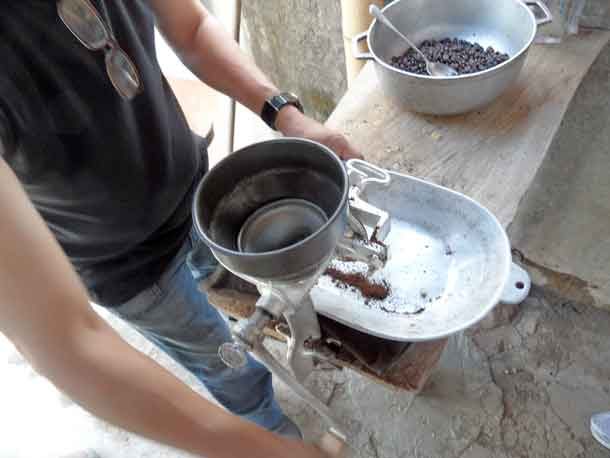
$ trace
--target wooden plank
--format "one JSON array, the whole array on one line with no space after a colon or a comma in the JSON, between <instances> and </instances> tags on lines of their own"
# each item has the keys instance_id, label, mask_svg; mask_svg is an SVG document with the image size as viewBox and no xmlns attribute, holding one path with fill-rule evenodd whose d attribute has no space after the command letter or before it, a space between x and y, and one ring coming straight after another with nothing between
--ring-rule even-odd
<instances>
[{"instance_id":1,"label":"wooden plank","mask_svg":"<svg viewBox=\"0 0 610 458\"><path fill-rule=\"evenodd\" d=\"M570 39L558 46L536 46L532 49L520 78L505 94L485 109L465 115L446 117L421 115L402 110L384 97L378 84L373 63L368 63L326 124L345 133L370 161L386 168L420 177L464 193L472 197L494 212L504 225L510 224L516 212L519 202L529 187L546 153L576 90L593 62L610 38L610 33L603 31L593 31Z\"/></svg>"}]
</instances>

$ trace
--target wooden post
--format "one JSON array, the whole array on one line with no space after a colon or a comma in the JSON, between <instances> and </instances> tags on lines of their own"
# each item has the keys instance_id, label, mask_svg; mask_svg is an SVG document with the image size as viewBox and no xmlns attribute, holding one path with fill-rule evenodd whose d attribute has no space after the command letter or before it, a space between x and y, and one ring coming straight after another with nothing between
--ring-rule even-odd
<instances>
[{"instance_id":1,"label":"wooden post","mask_svg":"<svg viewBox=\"0 0 610 458\"><path fill-rule=\"evenodd\" d=\"M375 4L382 8L384 0L341 0L342 16L342 25L345 53L347 76L348 87L363 67L364 63L353 58L352 49L352 38L358 34L367 30L371 22L371 18L369 14L368 9L370 4Z\"/></svg>"},{"instance_id":2,"label":"wooden post","mask_svg":"<svg viewBox=\"0 0 610 458\"><path fill-rule=\"evenodd\" d=\"M234 151L236 119L236 101L232 98L230 102L229 127L229 138L228 153L230 154ZM242 7L242 0L236 0L233 12L232 24L233 28L233 37L238 44L240 44L240 40Z\"/></svg>"}]
</instances>

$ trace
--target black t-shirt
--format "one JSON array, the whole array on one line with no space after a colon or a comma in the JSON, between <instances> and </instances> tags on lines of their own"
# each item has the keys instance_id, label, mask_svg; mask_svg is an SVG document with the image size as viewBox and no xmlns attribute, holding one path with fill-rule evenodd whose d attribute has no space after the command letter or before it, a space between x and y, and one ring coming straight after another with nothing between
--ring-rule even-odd
<instances>
[{"instance_id":1,"label":"black t-shirt","mask_svg":"<svg viewBox=\"0 0 610 458\"><path fill-rule=\"evenodd\" d=\"M123 100L111 84L106 71L104 53L89 51L78 41L59 19L54 0L0 1L0 136L5 148L4 158L17 175L29 196L57 238L96 301L107 306L116 306L132 297L155 281L182 244L190 228L190 196L196 179L203 171L204 161L177 101L162 74L156 58L154 40L154 17L141 0L91 0L122 48L134 62L140 74L143 90L131 101Z\"/></svg>"}]
</instances>

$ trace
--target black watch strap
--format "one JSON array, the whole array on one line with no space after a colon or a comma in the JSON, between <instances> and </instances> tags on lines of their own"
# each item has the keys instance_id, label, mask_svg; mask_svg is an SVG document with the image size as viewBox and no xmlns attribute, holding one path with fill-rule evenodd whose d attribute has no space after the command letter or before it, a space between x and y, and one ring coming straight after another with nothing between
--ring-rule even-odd
<instances>
[{"instance_id":1,"label":"black watch strap","mask_svg":"<svg viewBox=\"0 0 610 458\"><path fill-rule=\"evenodd\" d=\"M296 107L302 114L304 111L302 105L296 96L290 93L281 93L278 95L273 96L266 100L261 113L261 117L266 124L272 129L277 130L275 125L278 114L284 106L290 105Z\"/></svg>"}]
</instances>

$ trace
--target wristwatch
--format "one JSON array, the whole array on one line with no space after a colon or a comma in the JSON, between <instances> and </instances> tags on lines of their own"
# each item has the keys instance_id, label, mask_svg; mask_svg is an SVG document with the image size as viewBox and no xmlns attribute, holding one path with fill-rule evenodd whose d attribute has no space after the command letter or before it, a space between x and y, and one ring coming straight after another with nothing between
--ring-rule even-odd
<instances>
[{"instance_id":1,"label":"wristwatch","mask_svg":"<svg viewBox=\"0 0 610 458\"><path fill-rule=\"evenodd\" d=\"M286 106L289 105L296 107L301 113L304 113L304 109L297 96L291 93L281 93L278 95L272 96L265 101L261 114L261 117L266 124L274 130L277 130L275 123L279 112Z\"/></svg>"}]
</instances>

